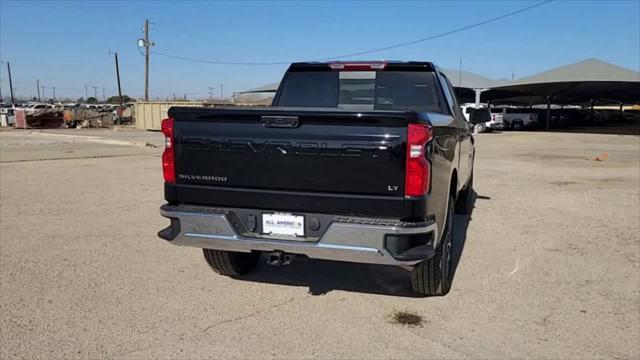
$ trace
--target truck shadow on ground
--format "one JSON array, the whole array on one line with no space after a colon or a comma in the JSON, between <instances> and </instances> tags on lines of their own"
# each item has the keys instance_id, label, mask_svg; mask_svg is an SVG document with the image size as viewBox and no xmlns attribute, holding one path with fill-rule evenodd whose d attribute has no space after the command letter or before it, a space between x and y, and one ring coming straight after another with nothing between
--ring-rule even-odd
<instances>
[{"instance_id":1,"label":"truck shadow on ground","mask_svg":"<svg viewBox=\"0 0 640 360\"><path fill-rule=\"evenodd\" d=\"M290 265L283 267L268 266L262 258L258 270L246 276L238 277L237 280L293 286L303 286L308 287L310 295L323 295L333 290L339 290L364 293L408 297L421 297L410 290L410 271L395 267L342 262L335 262L296 257ZM461 259L466 239L467 229L471 220L471 215L455 215L454 220L454 237L452 247L452 276L454 277ZM491 198L484 196L478 196L474 191L474 205L476 199L488 200ZM452 291L455 291L455 280L452 286Z\"/></svg>"}]
</instances>

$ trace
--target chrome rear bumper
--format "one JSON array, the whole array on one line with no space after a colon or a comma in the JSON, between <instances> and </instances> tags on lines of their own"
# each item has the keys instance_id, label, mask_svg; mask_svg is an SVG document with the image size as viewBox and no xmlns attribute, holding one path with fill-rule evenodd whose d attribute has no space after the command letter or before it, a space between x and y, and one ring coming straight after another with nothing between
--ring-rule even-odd
<instances>
[{"instance_id":1,"label":"chrome rear bumper","mask_svg":"<svg viewBox=\"0 0 640 360\"><path fill-rule=\"evenodd\" d=\"M232 209L213 209L188 207L186 211L177 206L165 205L161 209L161 215L172 220L171 225L157 234L162 238L176 245L240 252L262 251L266 252L279 251L287 253L305 255L310 258L376 264L403 266L410 266L434 255L433 240L437 238L437 226L435 221L427 223L402 223L383 225L372 225L371 219L362 219L362 223L358 223L357 218L350 218L349 222L333 221L319 239L272 237L268 235L252 236L242 236L236 231L238 224L233 222ZM393 245L389 243L403 237L411 238L430 239L419 246L408 249L400 254L392 254Z\"/></svg>"}]
</instances>

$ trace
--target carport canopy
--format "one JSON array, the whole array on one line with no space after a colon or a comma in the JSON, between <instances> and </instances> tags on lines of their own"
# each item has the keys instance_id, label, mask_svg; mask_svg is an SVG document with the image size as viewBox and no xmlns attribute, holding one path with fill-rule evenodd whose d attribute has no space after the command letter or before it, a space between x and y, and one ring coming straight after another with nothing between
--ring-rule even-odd
<instances>
[{"instance_id":1,"label":"carport canopy","mask_svg":"<svg viewBox=\"0 0 640 360\"><path fill-rule=\"evenodd\" d=\"M546 102L551 102L559 104L576 104L597 101L609 103L640 103L640 72L628 69L596 59L589 59L576 63L560 67L528 77L519 79L507 85L495 87L481 95L483 101L496 103L531 104Z\"/></svg>"}]
</instances>

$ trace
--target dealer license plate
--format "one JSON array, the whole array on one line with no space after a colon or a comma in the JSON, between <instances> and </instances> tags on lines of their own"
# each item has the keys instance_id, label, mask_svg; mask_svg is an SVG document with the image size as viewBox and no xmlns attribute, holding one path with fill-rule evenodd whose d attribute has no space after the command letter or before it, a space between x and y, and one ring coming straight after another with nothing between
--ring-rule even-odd
<instances>
[{"instance_id":1,"label":"dealer license plate","mask_svg":"<svg viewBox=\"0 0 640 360\"><path fill-rule=\"evenodd\" d=\"M278 235L300 236L304 236L304 216L294 215L287 213L266 213L262 215L262 227L263 233Z\"/></svg>"}]
</instances>

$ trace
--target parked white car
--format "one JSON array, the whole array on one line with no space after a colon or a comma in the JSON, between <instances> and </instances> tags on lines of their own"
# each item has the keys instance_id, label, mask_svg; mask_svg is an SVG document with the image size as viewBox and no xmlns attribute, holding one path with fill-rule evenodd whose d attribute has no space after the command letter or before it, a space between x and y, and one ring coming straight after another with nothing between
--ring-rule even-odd
<instances>
[{"instance_id":1,"label":"parked white car","mask_svg":"<svg viewBox=\"0 0 640 360\"><path fill-rule=\"evenodd\" d=\"M54 110L56 107L54 105L48 104L35 104L31 106L24 109L25 110L25 114L30 115L31 115L49 110Z\"/></svg>"}]
</instances>

